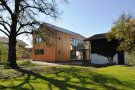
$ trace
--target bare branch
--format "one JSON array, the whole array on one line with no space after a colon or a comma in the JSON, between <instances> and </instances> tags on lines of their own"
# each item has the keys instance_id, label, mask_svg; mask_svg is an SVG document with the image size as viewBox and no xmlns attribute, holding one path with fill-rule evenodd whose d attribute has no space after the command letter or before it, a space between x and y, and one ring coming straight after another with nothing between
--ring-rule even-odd
<instances>
[{"instance_id":1,"label":"bare branch","mask_svg":"<svg viewBox=\"0 0 135 90\"><path fill-rule=\"evenodd\" d=\"M5 30L0 29L1 33L2 32L9 37L9 34L4 31Z\"/></svg>"},{"instance_id":2,"label":"bare branch","mask_svg":"<svg viewBox=\"0 0 135 90\"><path fill-rule=\"evenodd\" d=\"M32 34L32 32L24 31L25 32L21 32L16 35L18 36L22 34L26 34L26 33L28 34Z\"/></svg>"},{"instance_id":3,"label":"bare branch","mask_svg":"<svg viewBox=\"0 0 135 90\"><path fill-rule=\"evenodd\" d=\"M6 24L10 27L11 26L8 22L4 20L2 16L0 16L0 20L1 18L0 22L4 24Z\"/></svg>"},{"instance_id":4,"label":"bare branch","mask_svg":"<svg viewBox=\"0 0 135 90\"><path fill-rule=\"evenodd\" d=\"M0 0L2 6L3 5L8 11L12 16L12 11L6 3L6 1L4 0Z\"/></svg>"},{"instance_id":5,"label":"bare branch","mask_svg":"<svg viewBox=\"0 0 135 90\"><path fill-rule=\"evenodd\" d=\"M35 24L38 24L38 22L27 23L25 24L21 24L21 23L20 21L20 26L17 31L18 34L21 29L22 28L26 26L31 26Z\"/></svg>"},{"instance_id":6,"label":"bare branch","mask_svg":"<svg viewBox=\"0 0 135 90\"><path fill-rule=\"evenodd\" d=\"M11 26L8 22L2 21L0 21L1 23L5 23L6 24L10 27Z\"/></svg>"},{"instance_id":7,"label":"bare branch","mask_svg":"<svg viewBox=\"0 0 135 90\"><path fill-rule=\"evenodd\" d=\"M10 33L10 32L7 27L6 27L4 23L0 23L0 25L2 25L7 32L8 30L9 35Z\"/></svg>"}]
</instances>

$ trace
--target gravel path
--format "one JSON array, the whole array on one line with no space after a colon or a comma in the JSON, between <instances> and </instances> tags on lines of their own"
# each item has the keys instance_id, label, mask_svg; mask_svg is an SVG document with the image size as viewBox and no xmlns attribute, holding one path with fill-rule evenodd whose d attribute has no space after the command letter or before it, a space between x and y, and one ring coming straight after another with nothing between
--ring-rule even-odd
<instances>
[{"instance_id":1,"label":"gravel path","mask_svg":"<svg viewBox=\"0 0 135 90\"><path fill-rule=\"evenodd\" d=\"M59 63L47 62L35 60L29 60L33 63L42 65L53 66L59 66L68 65L72 65L72 63L68 62L70 63Z\"/></svg>"},{"instance_id":2,"label":"gravel path","mask_svg":"<svg viewBox=\"0 0 135 90\"><path fill-rule=\"evenodd\" d=\"M54 63L41 61L35 60L29 60L33 63L43 65L53 66L57 66L70 65L83 65L83 63L81 62L76 61L72 62L62 63Z\"/></svg>"}]
</instances>

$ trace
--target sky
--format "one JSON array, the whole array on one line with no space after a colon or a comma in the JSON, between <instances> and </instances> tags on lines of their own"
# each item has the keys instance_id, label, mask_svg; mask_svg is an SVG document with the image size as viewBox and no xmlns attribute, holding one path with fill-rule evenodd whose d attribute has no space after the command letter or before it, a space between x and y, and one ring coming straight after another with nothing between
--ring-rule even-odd
<instances>
[{"instance_id":1,"label":"sky","mask_svg":"<svg viewBox=\"0 0 135 90\"><path fill-rule=\"evenodd\" d=\"M127 13L125 14L132 13L135 18L135 0L69 0L69 5L61 3L63 2L58 2L58 9L59 7L60 11L64 11L63 12L56 21L50 18L46 18L43 22L46 22L57 26L63 28L80 34L86 37L87 38L95 34L105 33L109 31L111 31L110 30L112 26L113 21L119 18L119 17L123 12ZM19 39L21 39L25 41L26 43L30 45L30 40L25 37L20 36ZM0 35L3 36L3 34Z\"/></svg>"}]
</instances>

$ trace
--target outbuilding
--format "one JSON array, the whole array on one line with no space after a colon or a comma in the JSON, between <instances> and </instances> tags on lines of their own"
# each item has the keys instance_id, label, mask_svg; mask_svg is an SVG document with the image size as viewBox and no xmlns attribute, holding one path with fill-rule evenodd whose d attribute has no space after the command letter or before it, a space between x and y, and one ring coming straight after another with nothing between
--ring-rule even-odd
<instances>
[{"instance_id":1,"label":"outbuilding","mask_svg":"<svg viewBox=\"0 0 135 90\"><path fill-rule=\"evenodd\" d=\"M89 41L90 45L90 59L92 64L126 64L130 63L128 61L128 57L127 53L123 52L118 52L117 48L119 45L119 41L115 40L113 40L109 42L108 41L105 35L105 33L101 34L97 34L90 37L85 40L85 41Z\"/></svg>"}]
</instances>

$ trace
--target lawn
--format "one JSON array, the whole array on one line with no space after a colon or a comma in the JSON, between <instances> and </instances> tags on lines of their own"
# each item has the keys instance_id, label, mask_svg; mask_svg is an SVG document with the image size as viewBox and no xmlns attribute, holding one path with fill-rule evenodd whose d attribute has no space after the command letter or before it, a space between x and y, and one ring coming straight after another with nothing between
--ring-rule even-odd
<instances>
[{"instance_id":1,"label":"lawn","mask_svg":"<svg viewBox=\"0 0 135 90\"><path fill-rule=\"evenodd\" d=\"M18 66L22 68L27 68L27 67L34 67L34 66L39 66L38 64L35 64L28 60L25 60L25 61L17 61ZM6 65L0 65L0 70L3 70L3 69L8 69L9 67L7 67ZM41 66L41 65L40 66Z\"/></svg>"},{"instance_id":2,"label":"lawn","mask_svg":"<svg viewBox=\"0 0 135 90\"><path fill-rule=\"evenodd\" d=\"M14 74L13 72L15 72L15 74L20 74L19 77L6 79L0 79L0 89L3 90L15 90L13 89L20 90L92 90L115 90L119 89L126 90L134 90L135 88L135 67L123 66L111 66L98 68L81 66L61 66L53 67L47 66L45 67L33 68L30 70L25 70L19 69L15 70L3 71L0 72L1 76L4 73L10 72Z\"/></svg>"}]
</instances>

